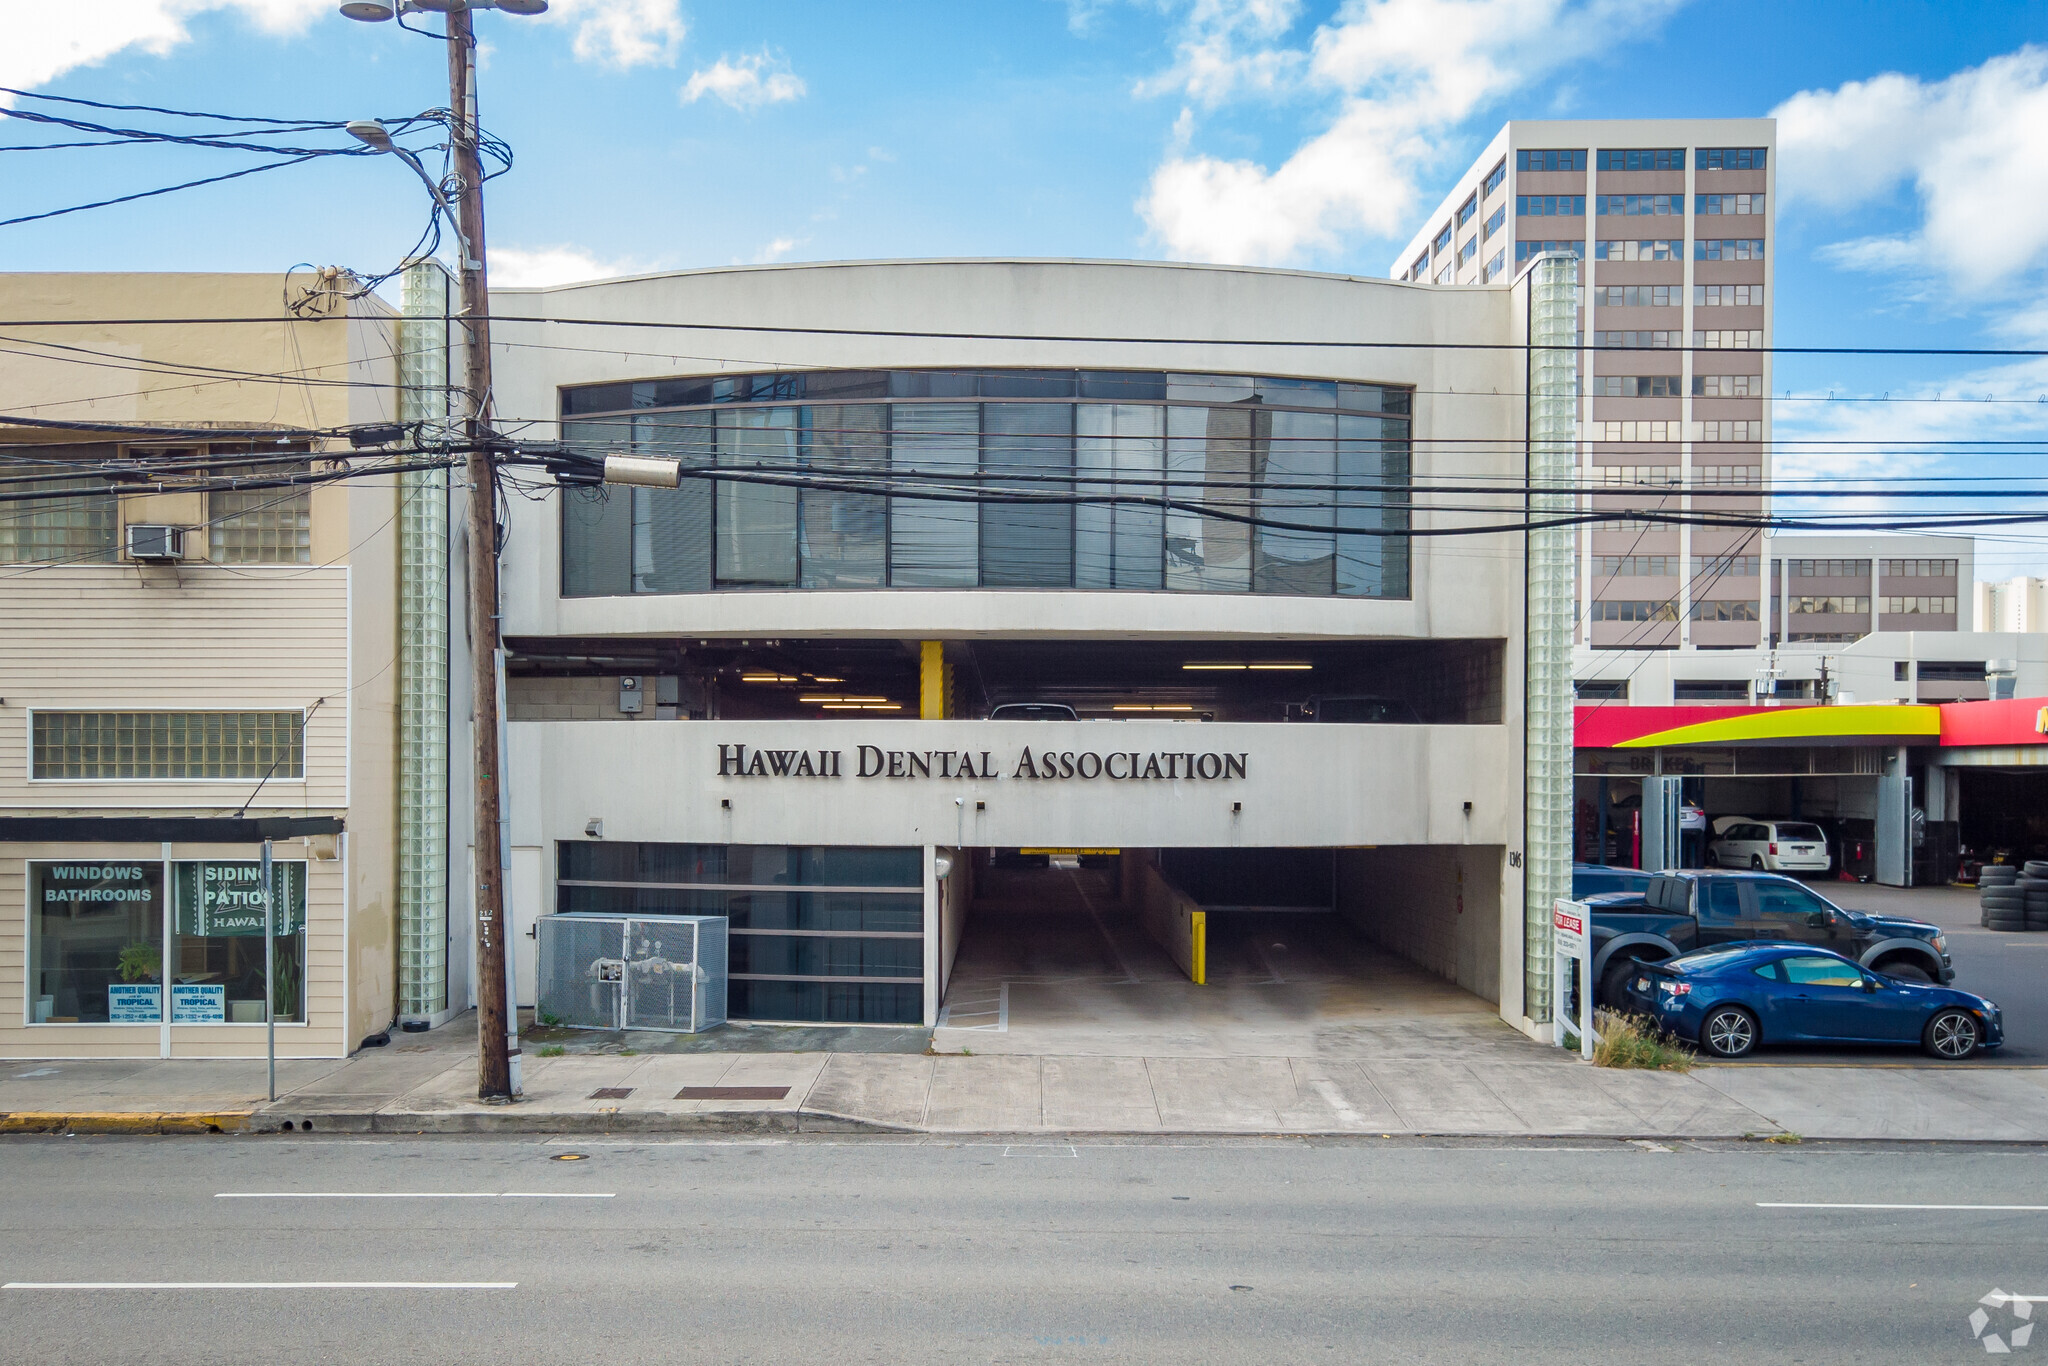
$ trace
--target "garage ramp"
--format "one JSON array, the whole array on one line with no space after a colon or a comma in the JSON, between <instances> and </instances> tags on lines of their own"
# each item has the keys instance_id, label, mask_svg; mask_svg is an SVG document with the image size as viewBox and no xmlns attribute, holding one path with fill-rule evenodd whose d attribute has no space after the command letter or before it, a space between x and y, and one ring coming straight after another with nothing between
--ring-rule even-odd
<instances>
[{"instance_id":1,"label":"garage ramp","mask_svg":"<svg viewBox=\"0 0 2048 1366\"><path fill-rule=\"evenodd\" d=\"M1513 1051L1527 1043L1499 1020L1492 1004L1371 943L1332 911L1209 910L1173 886L1170 907L1155 893L1150 913L1125 868L998 868L977 860L973 900L958 955L946 984L934 1047L949 1053L1167 1057L1314 1056L1430 1057L1450 1040ZM1153 934L1164 908L1191 924L1193 942Z\"/></svg>"}]
</instances>

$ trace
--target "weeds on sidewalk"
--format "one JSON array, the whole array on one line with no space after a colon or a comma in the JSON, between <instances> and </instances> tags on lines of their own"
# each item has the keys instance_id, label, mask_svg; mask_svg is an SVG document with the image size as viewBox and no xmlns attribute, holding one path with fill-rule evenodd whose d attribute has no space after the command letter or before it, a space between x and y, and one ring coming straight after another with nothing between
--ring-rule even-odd
<instances>
[{"instance_id":1,"label":"weeds on sidewalk","mask_svg":"<svg viewBox=\"0 0 2048 1366\"><path fill-rule=\"evenodd\" d=\"M1644 1017L1623 1015L1603 1010L1598 1013L1597 1028L1599 1039L1595 1046L1593 1062L1601 1067L1688 1072L1697 1062L1696 1054Z\"/></svg>"}]
</instances>

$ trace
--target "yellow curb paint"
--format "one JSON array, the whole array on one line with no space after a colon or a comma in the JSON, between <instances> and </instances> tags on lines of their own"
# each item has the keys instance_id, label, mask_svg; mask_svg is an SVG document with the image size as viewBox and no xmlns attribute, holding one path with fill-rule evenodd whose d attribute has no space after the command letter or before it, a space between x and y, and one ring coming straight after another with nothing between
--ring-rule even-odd
<instances>
[{"instance_id":1,"label":"yellow curb paint","mask_svg":"<svg viewBox=\"0 0 2048 1366\"><path fill-rule=\"evenodd\" d=\"M230 1132L242 1130L252 1112L22 1112L0 1113L0 1133L156 1134Z\"/></svg>"}]
</instances>

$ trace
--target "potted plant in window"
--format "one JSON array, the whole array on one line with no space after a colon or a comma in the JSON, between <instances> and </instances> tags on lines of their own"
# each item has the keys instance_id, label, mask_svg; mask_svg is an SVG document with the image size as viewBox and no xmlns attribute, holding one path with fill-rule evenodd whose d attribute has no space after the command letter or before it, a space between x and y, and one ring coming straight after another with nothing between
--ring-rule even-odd
<instances>
[{"instance_id":1,"label":"potted plant in window","mask_svg":"<svg viewBox=\"0 0 2048 1366\"><path fill-rule=\"evenodd\" d=\"M122 948L117 961L117 974L123 983L130 984L158 981L161 971L161 950L159 946L143 942L136 942Z\"/></svg>"}]
</instances>

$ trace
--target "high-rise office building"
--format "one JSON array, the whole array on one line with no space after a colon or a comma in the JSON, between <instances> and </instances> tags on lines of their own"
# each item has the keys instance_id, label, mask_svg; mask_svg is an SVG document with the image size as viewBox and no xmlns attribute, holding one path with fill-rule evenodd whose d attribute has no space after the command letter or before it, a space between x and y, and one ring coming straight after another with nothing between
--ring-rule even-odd
<instances>
[{"instance_id":1,"label":"high-rise office building","mask_svg":"<svg viewBox=\"0 0 2048 1366\"><path fill-rule=\"evenodd\" d=\"M1566 251L1581 259L1580 477L1599 511L1761 513L1769 472L1775 121L1767 119L1515 121L1505 125L1417 234L1390 272L1400 279L1444 285L1476 285L1513 277L1520 266L1547 251ZM1770 556L1753 527L1714 528L1629 518L1595 524L1578 542L1581 652L1731 649L1769 645Z\"/></svg>"}]
</instances>

